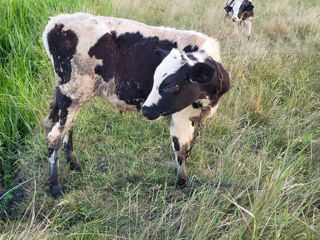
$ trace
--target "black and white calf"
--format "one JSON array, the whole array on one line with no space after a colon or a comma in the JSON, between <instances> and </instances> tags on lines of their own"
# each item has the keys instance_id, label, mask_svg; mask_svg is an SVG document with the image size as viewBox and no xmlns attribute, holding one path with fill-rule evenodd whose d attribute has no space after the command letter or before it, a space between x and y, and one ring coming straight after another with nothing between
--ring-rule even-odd
<instances>
[{"instance_id":1,"label":"black and white calf","mask_svg":"<svg viewBox=\"0 0 320 240\"><path fill-rule=\"evenodd\" d=\"M244 23L247 27L246 31L246 35L249 39L251 35L251 31L252 25L251 21L252 21L254 14L252 1L248 0L227 0L225 9L226 13L225 17L229 16L234 23L235 30L238 34L238 25Z\"/></svg>"},{"instance_id":2,"label":"black and white calf","mask_svg":"<svg viewBox=\"0 0 320 240\"><path fill-rule=\"evenodd\" d=\"M149 26L138 22L110 17L94 16L82 13L70 14L55 16L49 21L43 34L43 41L48 55L54 66L56 81L55 97L51 105L51 112L45 121L49 159L49 183L53 196L59 196L63 192L58 159L58 151L63 143L65 156L71 169L81 169L81 164L77 160L73 150L72 137L72 129L80 109L87 101L96 96L104 97L121 110L137 110L142 112L145 117L151 120L164 116L168 116L173 149L175 153L178 176L177 185L184 186L187 178L185 163L193 137L194 123L211 116L217 109L220 97L229 90L229 75L221 64L218 41L198 32L178 30L170 28Z\"/></svg>"}]
</instances>

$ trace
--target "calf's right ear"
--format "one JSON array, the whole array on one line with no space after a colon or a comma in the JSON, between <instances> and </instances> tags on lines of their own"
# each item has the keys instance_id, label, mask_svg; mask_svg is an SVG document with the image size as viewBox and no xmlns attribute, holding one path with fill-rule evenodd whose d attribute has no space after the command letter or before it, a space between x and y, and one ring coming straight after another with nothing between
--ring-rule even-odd
<instances>
[{"instance_id":1,"label":"calf's right ear","mask_svg":"<svg viewBox=\"0 0 320 240\"><path fill-rule=\"evenodd\" d=\"M190 81L193 82L197 82L203 84L209 83L213 76L215 70L210 66L207 64L200 62L198 63L197 63L191 67Z\"/></svg>"},{"instance_id":2,"label":"calf's right ear","mask_svg":"<svg viewBox=\"0 0 320 240\"><path fill-rule=\"evenodd\" d=\"M250 3L247 7L246 5L245 11L250 11L255 7L251 4Z\"/></svg>"}]
</instances>

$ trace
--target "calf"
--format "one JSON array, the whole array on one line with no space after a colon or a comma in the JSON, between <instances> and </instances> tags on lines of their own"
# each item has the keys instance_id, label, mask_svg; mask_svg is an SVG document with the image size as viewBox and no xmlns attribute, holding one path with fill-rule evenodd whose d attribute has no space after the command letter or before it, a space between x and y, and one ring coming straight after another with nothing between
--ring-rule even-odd
<instances>
[{"instance_id":1,"label":"calf","mask_svg":"<svg viewBox=\"0 0 320 240\"><path fill-rule=\"evenodd\" d=\"M247 27L246 35L250 40L251 33L251 29L252 25L251 21L254 15L254 11L253 10L254 6L250 0L227 0L225 9L226 13L225 17L231 16L230 17L234 23L234 26L237 33L238 31L238 24L242 24L245 23Z\"/></svg>"},{"instance_id":2,"label":"calf","mask_svg":"<svg viewBox=\"0 0 320 240\"><path fill-rule=\"evenodd\" d=\"M76 13L71 15L67 14L57 16L52 18L47 25L43 34L43 42L47 53L53 64L56 81L55 97L51 105L51 112L45 121L49 162L49 183L52 195L57 196L61 195L63 190L58 159L58 149L64 144L65 157L71 169L81 169L81 164L76 158L73 148L72 139L72 129L80 109L85 103L95 96L99 96L108 100L120 110L139 110L147 119L154 120L166 115L169 120L170 133L175 156L178 175L177 186L184 186L187 179L185 167L185 162L189 153L194 130L194 123L202 121L213 114L217 109L220 97L229 90L229 75L220 62L219 44L216 40L197 32L150 26L130 20Z\"/></svg>"}]
</instances>

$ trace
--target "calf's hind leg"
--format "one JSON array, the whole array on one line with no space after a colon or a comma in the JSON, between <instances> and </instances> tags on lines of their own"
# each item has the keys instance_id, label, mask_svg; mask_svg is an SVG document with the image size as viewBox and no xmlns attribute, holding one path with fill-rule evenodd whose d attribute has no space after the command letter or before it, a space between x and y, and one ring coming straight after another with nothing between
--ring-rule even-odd
<instances>
[{"instance_id":1,"label":"calf's hind leg","mask_svg":"<svg viewBox=\"0 0 320 240\"><path fill-rule=\"evenodd\" d=\"M64 136L63 142L64 148L65 157L68 165L69 165L70 170L74 170L81 171L82 165L81 167L81 162L78 161L75 154L73 150L73 142L72 140L73 128L71 128L68 133Z\"/></svg>"},{"instance_id":2,"label":"calf's hind leg","mask_svg":"<svg viewBox=\"0 0 320 240\"><path fill-rule=\"evenodd\" d=\"M63 141L66 140L65 145L65 152L67 159L70 163L70 168L72 162L73 166L81 166L75 159L72 146L72 129L77 115L79 111L80 107L73 104L72 99L65 95L61 93L61 92L58 86L56 90L56 95L52 106L52 110L48 117L46 118L45 122L47 141L48 154L49 162L49 183L51 194L55 197L62 195L63 187L59 164L58 153Z\"/></svg>"}]
</instances>

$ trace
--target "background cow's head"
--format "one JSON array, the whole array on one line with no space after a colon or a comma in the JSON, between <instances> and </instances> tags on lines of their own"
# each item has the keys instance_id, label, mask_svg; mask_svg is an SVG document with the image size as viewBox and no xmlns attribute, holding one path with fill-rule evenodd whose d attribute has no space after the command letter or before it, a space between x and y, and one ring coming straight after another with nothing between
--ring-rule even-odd
<instances>
[{"instance_id":1,"label":"background cow's head","mask_svg":"<svg viewBox=\"0 0 320 240\"><path fill-rule=\"evenodd\" d=\"M154 75L154 81L152 90L142 107L142 112L145 117L151 120L157 119L161 116L166 116L179 111L188 106L198 99L207 98L211 99L211 95L216 93L219 86L218 74L216 72L217 65L219 64L220 68L223 69L224 76L228 75L227 73L220 64L215 62L203 51L197 52L192 54L183 52L176 49L172 49L171 52L160 50L159 54L163 56L163 60L157 68Z\"/></svg>"},{"instance_id":2,"label":"background cow's head","mask_svg":"<svg viewBox=\"0 0 320 240\"><path fill-rule=\"evenodd\" d=\"M226 6L225 9L228 12L232 11L232 18L231 16L232 21L236 22L240 22L243 16L246 11L252 11L254 7L251 1L247 0L243 0L241 1L234 1L234 2L233 6Z\"/></svg>"}]
</instances>

